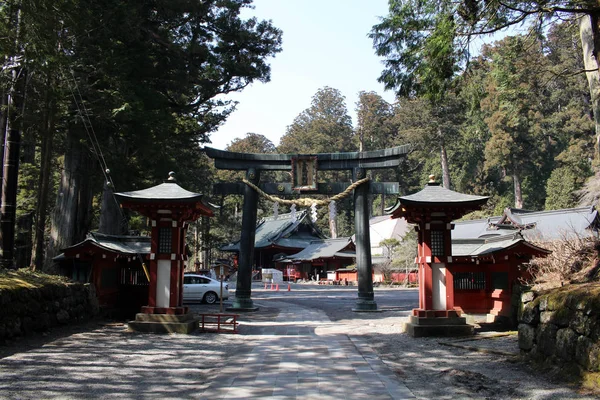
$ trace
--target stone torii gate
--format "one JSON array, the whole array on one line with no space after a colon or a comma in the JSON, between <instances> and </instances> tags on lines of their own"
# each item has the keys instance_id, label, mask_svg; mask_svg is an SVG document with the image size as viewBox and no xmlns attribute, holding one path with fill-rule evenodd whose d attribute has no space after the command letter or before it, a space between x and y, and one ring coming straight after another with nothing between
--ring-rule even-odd
<instances>
[{"instance_id":1,"label":"stone torii gate","mask_svg":"<svg viewBox=\"0 0 600 400\"><path fill-rule=\"evenodd\" d=\"M344 192L352 184L356 185L360 181L365 182L355 187L354 194L356 246L356 255L358 278L358 297L353 311L377 311L377 305L374 299L370 242L368 202L367 194L386 194L395 195L399 193L399 183L378 182L368 181L367 170L396 167L409 150L409 145L374 151L338 153L300 154L255 154L231 152L205 147L206 154L214 160L216 169L239 170L246 170L246 183L221 183L213 185L213 194L218 195L244 195L241 236L235 299L231 311L254 311L258 309L253 303L251 296L251 280L257 213L258 189L269 195L278 195L317 194L331 196ZM327 170L352 170L352 183L318 183L318 172ZM291 171L292 183L260 183L260 172L264 171Z\"/></svg>"}]
</instances>

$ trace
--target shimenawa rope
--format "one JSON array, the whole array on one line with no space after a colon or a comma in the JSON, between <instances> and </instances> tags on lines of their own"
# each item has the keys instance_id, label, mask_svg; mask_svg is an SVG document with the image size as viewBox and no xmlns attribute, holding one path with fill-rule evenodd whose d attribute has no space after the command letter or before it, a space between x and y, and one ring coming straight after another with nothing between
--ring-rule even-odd
<instances>
[{"instance_id":1,"label":"shimenawa rope","mask_svg":"<svg viewBox=\"0 0 600 400\"><path fill-rule=\"evenodd\" d=\"M244 178L242 181L256 191L262 196L271 201L286 205L290 205L295 204L299 206L306 207L310 206L313 204L320 206L329 204L332 201L337 201L346 197L356 188L362 184L369 181L371 177L366 177L353 183L342 192L328 199L322 199L302 198L290 200L286 199L282 199L278 197L270 195L261 190L260 188Z\"/></svg>"}]
</instances>

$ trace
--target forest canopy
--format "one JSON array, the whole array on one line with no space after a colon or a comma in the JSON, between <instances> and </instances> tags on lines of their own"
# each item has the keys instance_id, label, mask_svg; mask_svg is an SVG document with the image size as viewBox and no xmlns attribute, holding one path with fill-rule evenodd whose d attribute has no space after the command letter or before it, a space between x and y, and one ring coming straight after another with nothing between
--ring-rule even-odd
<instances>
[{"instance_id":1,"label":"forest canopy","mask_svg":"<svg viewBox=\"0 0 600 400\"><path fill-rule=\"evenodd\" d=\"M11 0L0 3L0 127L5 141L19 138L15 199L15 241L13 245L16 266L45 266L63 248L81 241L91 229L116 234L146 230L144 219L120 212L111 192L142 189L160 183L172 169L184 188L210 195L212 183L241 181L240 172L216 170L202 149L236 107L224 95L270 79L269 59L282 50L282 32L269 21L241 18L241 10L252 6L252 0L109 2L29 0ZM506 206L536 210L562 208L597 202L600 184L595 181L598 95L589 79L597 69L590 69L588 27L594 42L595 11L576 1L573 10L558 2L500 2L390 1L389 13L370 32L375 51L385 62L380 80L398 97L390 104L375 92L361 91L357 103L349 105L339 89L323 86L289 124L276 144L258 132L248 132L232 141L227 150L256 153L313 153L339 151L365 151L410 144L412 150L397 169L371 171L373 180L399 182L402 195L419 190L432 173L448 188L466 193L491 196L486 209L472 217L499 215ZM210 200L220 206L212 222L200 222L192 231L203 233L190 238L191 248L199 249L198 236L212 249L240 237L242 197L230 196ZM336 223L332 225L327 210L319 210L318 227L327 234L353 235L353 208L350 200L339 203ZM474 55L467 44L473 37L524 22L527 29L482 46ZM370 202L372 215L380 215L396 199L374 195ZM342 181L352 179L343 172L320 174L320 181ZM290 181L286 173L263 173L261 179L276 182ZM260 200L258 218L273 214L272 203ZM9 146L1 149L9 156Z\"/></svg>"}]
</instances>

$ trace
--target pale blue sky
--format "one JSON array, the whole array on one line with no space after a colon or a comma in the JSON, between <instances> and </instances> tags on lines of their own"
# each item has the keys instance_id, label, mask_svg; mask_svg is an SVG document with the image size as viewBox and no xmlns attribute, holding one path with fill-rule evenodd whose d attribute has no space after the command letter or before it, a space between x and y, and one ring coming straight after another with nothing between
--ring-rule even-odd
<instances>
[{"instance_id":1,"label":"pale blue sky","mask_svg":"<svg viewBox=\"0 0 600 400\"><path fill-rule=\"evenodd\" d=\"M384 92L383 87L377 80L383 68L382 59L375 55L371 41L367 36L373 25L379 22L378 17L387 15L387 0L301 0L297 1L273 0L254 0L255 9L249 12L261 19L270 19L275 26L283 30L283 51L271 60L271 81L265 84L258 82L229 97L239 102L237 109L220 129L211 135L212 144L207 146L223 149L236 138L244 137L246 133L251 132L264 135L276 145L296 116L310 106L312 96L321 88L328 86L340 90L345 97L349 113L355 122L355 106L359 91L375 91L392 103L395 95L389 91Z\"/></svg>"}]
</instances>

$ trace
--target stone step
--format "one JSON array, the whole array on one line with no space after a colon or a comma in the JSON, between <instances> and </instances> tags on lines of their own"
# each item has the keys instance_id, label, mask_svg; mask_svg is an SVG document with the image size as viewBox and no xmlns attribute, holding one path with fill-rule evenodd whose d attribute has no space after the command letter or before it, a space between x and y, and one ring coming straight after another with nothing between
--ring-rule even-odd
<instances>
[{"instance_id":1,"label":"stone step","mask_svg":"<svg viewBox=\"0 0 600 400\"><path fill-rule=\"evenodd\" d=\"M140 321L130 321L128 324L129 329L136 332L151 333L175 333L188 334L194 332L198 327L198 320L191 320L191 321L179 323L177 322L162 322Z\"/></svg>"},{"instance_id":2,"label":"stone step","mask_svg":"<svg viewBox=\"0 0 600 400\"><path fill-rule=\"evenodd\" d=\"M410 316L410 323L414 325L427 326L453 325L466 325L466 317L447 317L425 318L421 318L414 316Z\"/></svg>"},{"instance_id":3,"label":"stone step","mask_svg":"<svg viewBox=\"0 0 600 400\"><path fill-rule=\"evenodd\" d=\"M184 323L195 319L194 315L191 313L177 315L173 314L155 314L141 313L137 313L135 320L137 322L149 322L172 323Z\"/></svg>"},{"instance_id":4,"label":"stone step","mask_svg":"<svg viewBox=\"0 0 600 400\"><path fill-rule=\"evenodd\" d=\"M427 337L431 336L436 337L446 337L469 336L474 335L474 327L470 325L417 325L410 323L406 323L404 328L407 333L413 337Z\"/></svg>"}]
</instances>

